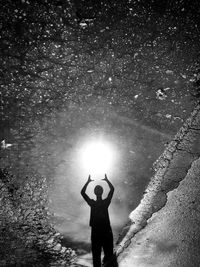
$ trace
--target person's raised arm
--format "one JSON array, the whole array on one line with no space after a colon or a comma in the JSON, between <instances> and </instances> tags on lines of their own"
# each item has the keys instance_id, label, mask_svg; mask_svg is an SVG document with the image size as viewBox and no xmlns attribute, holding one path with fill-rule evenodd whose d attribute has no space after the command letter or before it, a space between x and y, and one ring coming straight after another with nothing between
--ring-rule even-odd
<instances>
[{"instance_id":1,"label":"person's raised arm","mask_svg":"<svg viewBox=\"0 0 200 267\"><path fill-rule=\"evenodd\" d=\"M86 191L88 184L92 181L93 181L90 176L90 174L87 181L81 190L81 194L85 201L89 204L88 201L89 203L90 199L86 193Z\"/></svg>"},{"instance_id":2,"label":"person's raised arm","mask_svg":"<svg viewBox=\"0 0 200 267\"><path fill-rule=\"evenodd\" d=\"M101 180L105 180L107 183L110 189L110 191L107 198L110 202L113 196L114 191L114 187L110 181L108 179L106 174L105 173L105 178Z\"/></svg>"}]
</instances>

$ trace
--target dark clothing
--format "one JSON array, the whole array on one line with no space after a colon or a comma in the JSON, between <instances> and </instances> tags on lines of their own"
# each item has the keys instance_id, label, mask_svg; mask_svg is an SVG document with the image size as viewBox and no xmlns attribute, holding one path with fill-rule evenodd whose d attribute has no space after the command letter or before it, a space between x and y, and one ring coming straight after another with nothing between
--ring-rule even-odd
<instances>
[{"instance_id":1,"label":"dark clothing","mask_svg":"<svg viewBox=\"0 0 200 267\"><path fill-rule=\"evenodd\" d=\"M111 202L112 197L114 192L114 188L110 182L105 178L110 188L110 191L106 199L101 199L101 195L100 194L99 198L97 194L97 199L96 201L89 198L87 194L85 192L87 187L91 180L90 179L90 175L88 179L88 180L84 186L81 191L82 196L91 208L90 218L91 234L92 251L93 259L93 266L96 267L101 267L101 251L103 247L104 253L104 262L108 261L113 255L113 237L112 230L110 225L110 221L109 217L108 208Z\"/></svg>"},{"instance_id":2,"label":"dark clothing","mask_svg":"<svg viewBox=\"0 0 200 267\"><path fill-rule=\"evenodd\" d=\"M99 228L97 229L94 227L92 227L91 230L91 238L92 248L93 262L93 266L96 267L101 267L101 251L103 247L104 255L104 262L108 261L113 255L113 236L112 231L110 226L108 229L104 229L104 227L101 231Z\"/></svg>"},{"instance_id":3,"label":"dark clothing","mask_svg":"<svg viewBox=\"0 0 200 267\"><path fill-rule=\"evenodd\" d=\"M106 199L97 201L90 199L87 202L90 207L91 207L90 220L90 225L91 227L100 228L109 228L110 226L110 221L108 212L108 208L110 204L110 201L107 197Z\"/></svg>"},{"instance_id":4,"label":"dark clothing","mask_svg":"<svg viewBox=\"0 0 200 267\"><path fill-rule=\"evenodd\" d=\"M90 199L85 193L84 198L85 200L91 208L90 219L90 226L93 227L98 227L102 228L106 227L110 227L110 221L108 212L108 208L111 202L112 197L113 195L113 191L110 191L106 199L96 200Z\"/></svg>"},{"instance_id":5,"label":"dark clothing","mask_svg":"<svg viewBox=\"0 0 200 267\"><path fill-rule=\"evenodd\" d=\"M93 259L93 266L96 267L101 267L101 251L103 247L104 255L104 262L105 262L110 258L112 257L113 253L113 237L112 230L110 225L110 221L109 217L108 208L111 202L112 194L109 194L107 198L103 200L93 200L88 197L85 199L88 204L91 208L90 218L91 234L92 251Z\"/></svg>"}]
</instances>

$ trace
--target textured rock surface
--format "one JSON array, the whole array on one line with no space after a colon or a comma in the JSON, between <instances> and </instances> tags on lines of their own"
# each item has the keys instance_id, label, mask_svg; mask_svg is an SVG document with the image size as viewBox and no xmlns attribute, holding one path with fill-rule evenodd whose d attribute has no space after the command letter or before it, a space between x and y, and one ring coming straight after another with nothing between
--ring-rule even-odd
<instances>
[{"instance_id":1,"label":"textured rock surface","mask_svg":"<svg viewBox=\"0 0 200 267\"><path fill-rule=\"evenodd\" d=\"M47 189L46 180L40 177L33 177L27 181L24 185L19 188L13 185L13 177L5 171L1 171L0 182L0 266L70 266L75 256L74 251L61 245L61 238L60 234L56 232L50 221L50 217L51 215L46 207L47 201Z\"/></svg>"},{"instance_id":2,"label":"textured rock surface","mask_svg":"<svg viewBox=\"0 0 200 267\"><path fill-rule=\"evenodd\" d=\"M154 249L147 250L150 261L135 260L138 258L143 258L142 255L146 255L146 251L143 246L138 256L137 248L145 241L141 238L142 233L145 233L146 246L154 246L151 242L149 243L148 235L151 235L151 239L154 237L159 236L159 232L165 231L165 237L160 237L162 241L157 241L164 244L166 239L166 244L169 243L169 246L173 245L175 241L171 242L167 237L173 235L173 228L169 226L166 230L166 225L161 223L167 214L170 219L169 223L173 224L178 219L169 211L172 210L179 212L179 222L183 221L183 226L188 225L188 233L192 227L196 230L190 233L193 237L198 229L196 225L191 223L189 214L188 212L184 218L184 208L190 210L187 208L189 204L188 202L187 189L190 198L193 196L196 200L198 193L198 176L197 172L199 164L197 168L195 161L200 155L200 148L199 144L200 140L200 107L197 106L191 116L180 130L173 140L168 146L162 155L155 164L155 174L152 178L147 188L143 198L140 204L130 215L130 223L127 227L125 236L118 246L117 251L119 258L120 266L125 267L134 266L148 266L152 263L152 266L198 266L199 264L195 265L195 261L191 265L187 265L182 259L183 254L179 255L181 264L177 262L170 265L171 261L167 258L162 263L158 261L158 265L154 265L153 256L153 253L156 253ZM173 203L173 197L168 198L167 192L172 191L172 197L175 191L176 192L181 195L181 205L178 200ZM184 180L189 176L186 176L190 169L190 173L196 173L192 175L194 181L186 183ZM186 253L188 249L188 244L192 242L192 239L186 238L187 247L186 245L183 250ZM176 238L179 239L181 231L176 225L175 230L180 231ZM153 223L160 213L163 216L156 220L155 226ZM197 213L193 220L194 222L199 220ZM155 228L159 225L161 226L155 232L151 230ZM181 181L187 184L187 187L181 187L182 185ZM187 235L187 231L183 231L186 237ZM177 187L177 191L173 190ZM187 254L189 258L191 254ZM199 258L195 259L199 261Z\"/></svg>"},{"instance_id":3,"label":"textured rock surface","mask_svg":"<svg viewBox=\"0 0 200 267\"><path fill-rule=\"evenodd\" d=\"M129 247L125 249L123 253L119 257L119 267L145 267L150 266L161 267L193 267L200 266L200 257L199 253L200 239L200 204L199 200L200 190L200 185L199 181L200 173L200 158L194 162L186 177L175 190L168 193L168 200L166 206L151 217L146 227L137 234L136 234Z\"/></svg>"}]
</instances>

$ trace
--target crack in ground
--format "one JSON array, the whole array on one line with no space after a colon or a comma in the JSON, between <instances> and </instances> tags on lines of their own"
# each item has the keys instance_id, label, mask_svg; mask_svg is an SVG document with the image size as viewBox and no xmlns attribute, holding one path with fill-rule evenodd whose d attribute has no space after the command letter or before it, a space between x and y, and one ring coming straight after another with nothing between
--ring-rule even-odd
<instances>
[{"instance_id":1,"label":"crack in ground","mask_svg":"<svg viewBox=\"0 0 200 267\"><path fill-rule=\"evenodd\" d=\"M188 147L192 149L195 141L200 132L196 133L192 130L200 129L196 126L200 123L200 105L197 105L191 115L184 124L174 138L169 144L163 153L154 164L154 169L156 172L149 184L146 191L144 196L139 205L129 216L131 224L128 230L122 240L117 246L116 251L116 255L118 256L131 244L132 240L136 234L146 227L148 221L153 215L155 213L164 208L167 202L167 193L177 188L182 180L185 178L194 160L196 160L200 155L200 151L195 153L182 148L180 152L180 145ZM175 160L177 159L179 165L181 158L181 152L186 153L182 157L182 159L187 157L187 167L184 166L180 168L182 172L178 179L173 180L173 178L169 179L168 176L173 177L169 175L171 171L173 175L173 165ZM159 205L154 204L159 200ZM189 138L187 140L188 134ZM145 211L145 206L147 208Z\"/></svg>"}]
</instances>

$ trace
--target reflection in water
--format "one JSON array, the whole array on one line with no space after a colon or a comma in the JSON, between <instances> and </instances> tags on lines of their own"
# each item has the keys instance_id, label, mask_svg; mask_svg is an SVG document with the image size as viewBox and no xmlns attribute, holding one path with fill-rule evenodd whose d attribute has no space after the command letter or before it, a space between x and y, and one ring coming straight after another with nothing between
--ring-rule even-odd
<instances>
[{"instance_id":1,"label":"reflection in water","mask_svg":"<svg viewBox=\"0 0 200 267\"><path fill-rule=\"evenodd\" d=\"M89 184L93 181L89 175L88 179L81 191L81 194L91 209L90 217L91 235L91 243L93 262L93 267L101 267L101 254L102 248L104 252L104 256L103 261L106 265L113 257L113 235L110 223L108 208L111 202L113 196L114 190L112 183L108 179L106 174L104 179L108 185L110 190L107 197L104 199L102 199L103 192L103 188L99 185L95 186L94 192L96 196L96 200L90 199L88 195L86 194L86 190Z\"/></svg>"}]
</instances>

